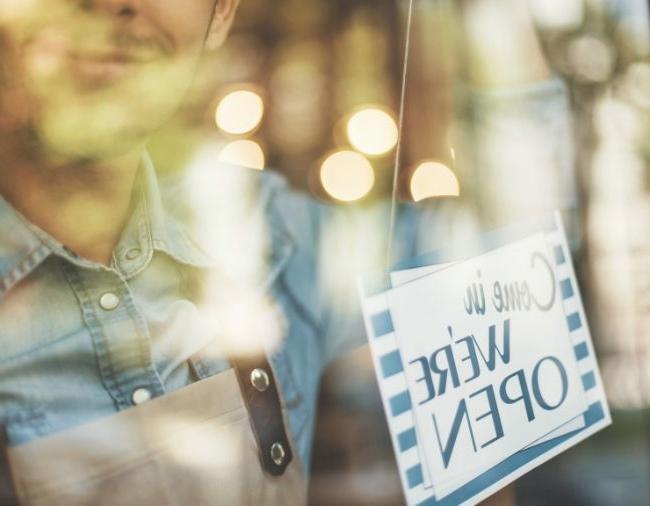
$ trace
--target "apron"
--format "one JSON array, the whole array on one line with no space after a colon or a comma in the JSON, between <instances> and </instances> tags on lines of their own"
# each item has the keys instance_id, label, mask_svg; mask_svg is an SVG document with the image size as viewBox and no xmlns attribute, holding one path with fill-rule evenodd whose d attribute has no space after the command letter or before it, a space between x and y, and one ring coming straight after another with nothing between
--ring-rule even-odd
<instances>
[{"instance_id":1,"label":"apron","mask_svg":"<svg viewBox=\"0 0 650 506\"><path fill-rule=\"evenodd\" d=\"M298 457L286 428L286 413L268 363L264 360L265 369L234 364L232 369L111 416L8 449L5 455L12 476L17 503L37 506L208 505L306 505L306 483Z\"/></svg>"}]
</instances>

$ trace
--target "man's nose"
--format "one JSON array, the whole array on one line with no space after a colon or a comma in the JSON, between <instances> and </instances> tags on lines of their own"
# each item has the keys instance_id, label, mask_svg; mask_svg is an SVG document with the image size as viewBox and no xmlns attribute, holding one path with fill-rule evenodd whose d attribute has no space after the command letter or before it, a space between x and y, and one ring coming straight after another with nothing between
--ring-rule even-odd
<instances>
[{"instance_id":1,"label":"man's nose","mask_svg":"<svg viewBox=\"0 0 650 506\"><path fill-rule=\"evenodd\" d=\"M82 0L81 4L84 9L91 10L102 10L114 16L126 19L134 18L138 12L140 1L138 0Z\"/></svg>"}]
</instances>

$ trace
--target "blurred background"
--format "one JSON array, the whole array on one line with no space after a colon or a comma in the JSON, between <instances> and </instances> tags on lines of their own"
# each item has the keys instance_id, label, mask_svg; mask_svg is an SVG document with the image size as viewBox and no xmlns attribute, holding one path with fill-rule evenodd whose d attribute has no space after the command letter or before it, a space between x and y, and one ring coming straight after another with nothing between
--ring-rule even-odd
<instances>
[{"instance_id":1,"label":"blurred background","mask_svg":"<svg viewBox=\"0 0 650 506\"><path fill-rule=\"evenodd\" d=\"M460 230L469 233L506 223L514 211L534 207L540 188L549 188L543 203L561 206L569 217L574 256L614 418L613 426L517 481L517 499L521 505L564 504L650 504L650 145L648 141L650 112L649 14L647 0L529 0L529 8L549 66L566 87L571 122L557 127L566 129L566 160L555 164L543 156L543 139L526 135L522 109L501 116L498 122L469 139L466 125L480 123L480 111L463 81L463 54L458 42L459 25L452 1L417 0L415 4L397 195L402 202L426 201L431 230L442 243ZM366 210L385 205L391 191L397 138L407 2L394 0L244 0L234 31L225 47L209 56L183 113L151 145L159 167L184 165L197 145L185 141L200 131L201 143L213 143L220 161L283 173L295 188L338 206ZM403 499L368 350L361 350L331 365L322 384L310 487L311 504L400 504ZM491 136L495 132L510 132L510 137Z\"/></svg>"},{"instance_id":2,"label":"blurred background","mask_svg":"<svg viewBox=\"0 0 650 506\"><path fill-rule=\"evenodd\" d=\"M472 4L472 0L415 0L400 149L397 153L408 0L243 0L231 35L221 49L206 54L183 108L153 139L149 149L159 172L175 172L194 163L223 163L282 173L296 190L345 211L345 219L331 222L323 233L348 234L346 241L331 244L331 256L341 258L333 267L332 288L353 272L382 267L388 231L387 213L393 188L393 169L398 166L396 196L404 209L420 209L420 249L452 244L462 251L476 234L559 207L567 219L576 267L614 421L612 426L517 481L518 505L650 505L650 18L648 0L525 0L552 79L546 83L480 87L473 82L458 4ZM331 363L322 382L310 480L310 504L393 505L404 502L369 351L363 348ZM499 0L476 2L491 6L474 17L479 45L500 42L479 36L483 27L492 35L518 29L498 13ZM475 62L489 76L521 64L497 58ZM0 0L0 14L6 13L21 0ZM344 301L354 313L359 302ZM531 103L525 98L532 93L538 98Z\"/></svg>"}]
</instances>

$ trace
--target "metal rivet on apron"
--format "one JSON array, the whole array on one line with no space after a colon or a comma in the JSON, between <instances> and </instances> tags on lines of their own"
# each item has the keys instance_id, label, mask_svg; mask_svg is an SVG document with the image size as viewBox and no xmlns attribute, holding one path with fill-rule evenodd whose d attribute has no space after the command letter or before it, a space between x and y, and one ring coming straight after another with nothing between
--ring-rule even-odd
<instances>
[{"instance_id":1,"label":"metal rivet on apron","mask_svg":"<svg viewBox=\"0 0 650 506\"><path fill-rule=\"evenodd\" d=\"M281 466L284 461L286 454L284 447L281 443L275 442L271 447L270 453L272 459L276 465Z\"/></svg>"},{"instance_id":2,"label":"metal rivet on apron","mask_svg":"<svg viewBox=\"0 0 650 506\"><path fill-rule=\"evenodd\" d=\"M102 295L99 300L99 303L102 309L109 311L115 309L119 305L120 301L119 297L115 293L109 292Z\"/></svg>"},{"instance_id":3,"label":"metal rivet on apron","mask_svg":"<svg viewBox=\"0 0 650 506\"><path fill-rule=\"evenodd\" d=\"M144 388L139 388L134 390L132 394L132 400L133 404L138 405L148 401L152 398L151 393L148 389Z\"/></svg>"},{"instance_id":4,"label":"metal rivet on apron","mask_svg":"<svg viewBox=\"0 0 650 506\"><path fill-rule=\"evenodd\" d=\"M140 249L138 248L134 248L130 249L126 252L125 257L128 260L133 260L139 257L142 253Z\"/></svg>"},{"instance_id":5,"label":"metal rivet on apron","mask_svg":"<svg viewBox=\"0 0 650 506\"><path fill-rule=\"evenodd\" d=\"M266 391L270 385L270 381L269 377L267 373L263 368L257 368L253 369L250 375L250 379L251 383L256 390L260 392Z\"/></svg>"}]
</instances>

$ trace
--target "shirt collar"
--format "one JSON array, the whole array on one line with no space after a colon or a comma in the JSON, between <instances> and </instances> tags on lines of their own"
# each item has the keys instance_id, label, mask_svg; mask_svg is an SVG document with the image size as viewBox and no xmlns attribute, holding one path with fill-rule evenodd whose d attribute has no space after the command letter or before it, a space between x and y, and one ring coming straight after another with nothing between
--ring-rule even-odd
<instances>
[{"instance_id":1,"label":"shirt collar","mask_svg":"<svg viewBox=\"0 0 650 506\"><path fill-rule=\"evenodd\" d=\"M114 261L126 277L131 277L144 268L155 250L163 252L185 265L200 268L223 268L217 256L201 244L210 243L211 232L207 240L195 232L206 232L205 227L192 227L192 192L197 188L187 187L186 173L168 177L160 185L151 160L145 153L140 167L135 188L135 207L114 252ZM44 231L33 225L0 196L0 297L43 262L51 254L55 254L77 265L87 268L107 268L78 256ZM210 167L211 171L226 177L246 181L247 186L255 188L255 197L247 202L243 213L246 217L264 215L270 242L266 274L261 283L268 286L284 267L293 249L294 241L281 219L273 211L271 202L278 185L273 183L273 178L266 178L257 171L225 166L220 168ZM231 233L218 235L221 242L217 247L238 248L246 238L260 232L239 223L237 227L230 227ZM219 182L214 182L217 194Z\"/></svg>"},{"instance_id":2,"label":"shirt collar","mask_svg":"<svg viewBox=\"0 0 650 506\"><path fill-rule=\"evenodd\" d=\"M154 245L180 262L197 267L210 268L238 276L238 261L245 257L252 263L260 261L260 276L249 279L254 285L268 287L284 268L296 245L296 241L274 204L275 198L284 188L284 181L275 174L217 162L217 144L207 143L183 171L156 178L151 160L145 156L143 173L147 175L149 211Z\"/></svg>"},{"instance_id":3,"label":"shirt collar","mask_svg":"<svg viewBox=\"0 0 650 506\"><path fill-rule=\"evenodd\" d=\"M179 217L170 212L163 203L166 199L161 190L160 184L150 157L145 153L140 166L134 187L134 209L124 229L120 240L113 253L113 262L126 278L130 278L145 268L155 251L163 252L179 262L192 267L205 268L211 266L213 261L190 237L186 226Z\"/></svg>"},{"instance_id":4,"label":"shirt collar","mask_svg":"<svg viewBox=\"0 0 650 506\"><path fill-rule=\"evenodd\" d=\"M0 297L43 261L49 255L50 250L27 224L23 217L19 215L5 199L0 196Z\"/></svg>"},{"instance_id":5,"label":"shirt collar","mask_svg":"<svg viewBox=\"0 0 650 506\"><path fill-rule=\"evenodd\" d=\"M295 245L294 239L273 204L273 200L282 184L280 178L256 170L222 164L215 164L212 151L209 147L200 153L187 170L158 178L150 157L145 154L141 171L145 197L146 213L149 218L150 232L154 249L162 251L184 264L201 268L222 268L220 252L232 246L238 252L245 243L259 242L259 236L264 236L268 245L268 273L278 269L286 260L287 255ZM207 208L200 204L207 200L211 204ZM229 212L234 208L238 209L233 213Z\"/></svg>"}]
</instances>

